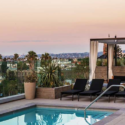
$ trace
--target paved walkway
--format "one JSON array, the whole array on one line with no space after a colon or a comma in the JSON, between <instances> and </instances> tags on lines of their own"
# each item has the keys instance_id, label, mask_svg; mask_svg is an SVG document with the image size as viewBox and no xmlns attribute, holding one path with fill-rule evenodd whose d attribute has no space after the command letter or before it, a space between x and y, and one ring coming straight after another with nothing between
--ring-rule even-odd
<instances>
[{"instance_id":1,"label":"paved walkway","mask_svg":"<svg viewBox=\"0 0 125 125\"><path fill-rule=\"evenodd\" d=\"M76 98L75 100L74 98L74 102L73 100L72 102L70 98L63 98L63 100L61 101L58 99L42 99L26 100L26 99L14 101L12 102L1 104L0 105L0 111L1 113L6 111L8 110L10 111L16 108L18 109L19 108L24 106L28 106L30 104L44 105L49 106L57 106L66 107L79 108L83 108L87 106L87 105L91 103L90 102L88 98L89 97L82 99L80 99L79 103ZM106 99L105 97L101 99L97 102L95 103L90 107L93 109L114 110L116 110L123 109L118 112L119 111L115 111L118 113L115 113L111 118L109 115L109 119L107 116L107 119L103 119L101 124L96 123L95 125L124 125L125 121L125 100L123 99L122 98L117 100L115 104L113 101L113 98L109 104L107 97ZM105 121L107 121L109 122L105 124Z\"/></svg>"}]
</instances>

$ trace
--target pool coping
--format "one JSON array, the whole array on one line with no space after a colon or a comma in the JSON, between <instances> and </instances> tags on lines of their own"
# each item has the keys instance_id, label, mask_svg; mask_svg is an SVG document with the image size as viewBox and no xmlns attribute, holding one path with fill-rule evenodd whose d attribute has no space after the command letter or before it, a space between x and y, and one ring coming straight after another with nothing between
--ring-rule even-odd
<instances>
[{"instance_id":1,"label":"pool coping","mask_svg":"<svg viewBox=\"0 0 125 125\"><path fill-rule=\"evenodd\" d=\"M79 106L71 104L70 105L58 104L52 104L42 103L38 102L40 103L30 103L20 106L19 106L12 108L0 111L0 116L2 116L16 111L20 111L20 110L29 108L34 107L41 106L45 107L43 106L47 107L51 107L66 108L72 108L83 109L87 106L82 105L84 106ZM125 112L125 108L119 109L121 108L113 108L111 107L105 108L101 106L91 106L93 107L89 108L90 111L91 109L98 110L109 110L107 111L111 110L109 111L113 110L115 111L114 113L98 122L97 122L92 125L104 125L109 122L113 120L121 115Z\"/></svg>"}]
</instances>

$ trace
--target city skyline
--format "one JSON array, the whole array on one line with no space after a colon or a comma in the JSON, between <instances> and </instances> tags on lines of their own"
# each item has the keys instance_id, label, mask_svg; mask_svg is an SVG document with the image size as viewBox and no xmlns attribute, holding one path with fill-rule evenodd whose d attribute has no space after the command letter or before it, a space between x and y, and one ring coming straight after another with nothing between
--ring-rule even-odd
<instances>
[{"instance_id":1,"label":"city skyline","mask_svg":"<svg viewBox=\"0 0 125 125\"><path fill-rule=\"evenodd\" d=\"M53 53L60 53L89 52L89 42L90 38L95 38L108 37L109 33L111 38L117 35L117 37L124 37L125 27L125 11L124 4L125 6L125 1L121 0L107 0L103 1L97 0L77 0L79 1L73 0L53 0L55 1L47 0L46 1L40 0L26 0L28 1L23 0L19 1L15 0L5 0L0 2L1 7L0 10L0 15L1 19L0 24L0 47L1 45L0 53L5 55L17 53L21 54L25 54L29 51L32 50L38 53L46 53L44 52ZM102 51L104 46L100 44L98 51ZM124 50L125 46L122 46Z\"/></svg>"}]
</instances>

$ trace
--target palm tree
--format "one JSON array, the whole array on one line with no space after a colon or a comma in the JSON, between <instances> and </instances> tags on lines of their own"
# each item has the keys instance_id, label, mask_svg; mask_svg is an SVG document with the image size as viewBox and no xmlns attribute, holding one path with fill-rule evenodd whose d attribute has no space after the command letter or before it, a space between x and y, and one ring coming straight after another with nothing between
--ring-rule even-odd
<instances>
[{"instance_id":1,"label":"palm tree","mask_svg":"<svg viewBox=\"0 0 125 125\"><path fill-rule=\"evenodd\" d=\"M46 54L42 54L41 59L41 66L46 66L44 67L48 66L51 62L51 55L50 57L49 53L44 53Z\"/></svg>"},{"instance_id":2,"label":"palm tree","mask_svg":"<svg viewBox=\"0 0 125 125\"><path fill-rule=\"evenodd\" d=\"M17 53L15 53L13 58L15 59L13 60L17 60L19 56Z\"/></svg>"},{"instance_id":3,"label":"palm tree","mask_svg":"<svg viewBox=\"0 0 125 125\"><path fill-rule=\"evenodd\" d=\"M30 70L34 70L34 61L37 60L37 56L38 57L36 53L37 52L31 51L30 51L29 50L28 55L26 55L27 60L29 63L29 68Z\"/></svg>"},{"instance_id":4,"label":"palm tree","mask_svg":"<svg viewBox=\"0 0 125 125\"><path fill-rule=\"evenodd\" d=\"M44 53L46 54L42 54L41 59L44 60L50 60L51 59L51 55L50 57L49 53Z\"/></svg>"}]
</instances>

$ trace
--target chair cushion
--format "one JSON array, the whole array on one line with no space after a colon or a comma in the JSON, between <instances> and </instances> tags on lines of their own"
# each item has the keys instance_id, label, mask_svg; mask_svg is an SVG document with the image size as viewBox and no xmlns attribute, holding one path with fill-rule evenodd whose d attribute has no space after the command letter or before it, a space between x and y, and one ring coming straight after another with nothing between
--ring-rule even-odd
<instances>
[{"instance_id":1,"label":"chair cushion","mask_svg":"<svg viewBox=\"0 0 125 125\"><path fill-rule=\"evenodd\" d=\"M76 79L76 81L73 89L75 90L79 90L84 91L85 87L87 83L87 79Z\"/></svg>"},{"instance_id":2,"label":"chair cushion","mask_svg":"<svg viewBox=\"0 0 125 125\"><path fill-rule=\"evenodd\" d=\"M99 92L99 90L91 90L82 92L78 93L81 95L86 95L95 94Z\"/></svg>"},{"instance_id":3,"label":"chair cushion","mask_svg":"<svg viewBox=\"0 0 125 125\"><path fill-rule=\"evenodd\" d=\"M125 81L125 76L114 76L114 79L120 79L122 82Z\"/></svg>"},{"instance_id":4,"label":"chair cushion","mask_svg":"<svg viewBox=\"0 0 125 125\"><path fill-rule=\"evenodd\" d=\"M113 95L118 92L116 91L108 91L103 95ZM96 94L99 95L102 93L102 92L98 93Z\"/></svg>"},{"instance_id":5,"label":"chair cushion","mask_svg":"<svg viewBox=\"0 0 125 125\"><path fill-rule=\"evenodd\" d=\"M103 86L104 79L93 79L90 87L90 90L97 90L101 91Z\"/></svg>"},{"instance_id":6,"label":"chair cushion","mask_svg":"<svg viewBox=\"0 0 125 125\"><path fill-rule=\"evenodd\" d=\"M61 94L76 94L82 91L80 90L71 90L67 91L61 92Z\"/></svg>"},{"instance_id":7,"label":"chair cushion","mask_svg":"<svg viewBox=\"0 0 125 125\"><path fill-rule=\"evenodd\" d=\"M109 82L107 88L111 86L112 85L120 85L121 80L119 79L109 79ZM117 91L118 92L119 91L119 87L113 87L108 90L109 91Z\"/></svg>"},{"instance_id":8,"label":"chair cushion","mask_svg":"<svg viewBox=\"0 0 125 125\"><path fill-rule=\"evenodd\" d=\"M125 96L125 91L121 91L121 92L116 93L116 96Z\"/></svg>"}]
</instances>

